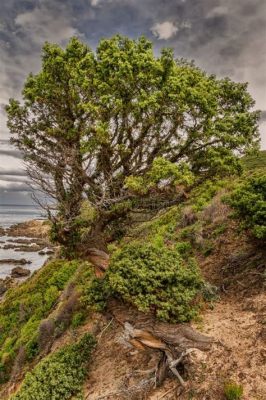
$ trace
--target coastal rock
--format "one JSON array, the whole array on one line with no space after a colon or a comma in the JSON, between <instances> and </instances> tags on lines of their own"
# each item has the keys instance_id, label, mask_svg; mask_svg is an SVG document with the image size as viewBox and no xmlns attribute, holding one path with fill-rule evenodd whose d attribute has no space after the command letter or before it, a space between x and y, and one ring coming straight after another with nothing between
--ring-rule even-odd
<instances>
[{"instance_id":1,"label":"coastal rock","mask_svg":"<svg viewBox=\"0 0 266 400\"><path fill-rule=\"evenodd\" d=\"M12 249L17 252L36 252L42 249L43 247L44 246L32 245L27 245L11 244L9 243L3 246L4 251L5 250Z\"/></svg>"},{"instance_id":2,"label":"coastal rock","mask_svg":"<svg viewBox=\"0 0 266 400\"><path fill-rule=\"evenodd\" d=\"M32 262L23 258L24 259L2 259L0 260L0 264L9 264L20 265L31 264Z\"/></svg>"},{"instance_id":3,"label":"coastal rock","mask_svg":"<svg viewBox=\"0 0 266 400\"><path fill-rule=\"evenodd\" d=\"M32 221L27 221L22 223L18 223L18 224L12 226L6 230L6 234L9 236L16 237L22 237L46 239L47 240L49 234L50 226L47 222L48 221L38 220L30 220Z\"/></svg>"},{"instance_id":4,"label":"coastal rock","mask_svg":"<svg viewBox=\"0 0 266 400\"><path fill-rule=\"evenodd\" d=\"M45 254L47 255L51 255L55 253L54 250L50 249L48 249Z\"/></svg>"},{"instance_id":5,"label":"coastal rock","mask_svg":"<svg viewBox=\"0 0 266 400\"><path fill-rule=\"evenodd\" d=\"M32 245L30 246L25 246L15 247L15 250L13 251L20 252L36 252L40 251L43 247L44 246Z\"/></svg>"},{"instance_id":6,"label":"coastal rock","mask_svg":"<svg viewBox=\"0 0 266 400\"><path fill-rule=\"evenodd\" d=\"M30 270L22 267L16 267L12 269L11 273L11 277L16 278L25 277L30 275Z\"/></svg>"},{"instance_id":7,"label":"coastal rock","mask_svg":"<svg viewBox=\"0 0 266 400\"><path fill-rule=\"evenodd\" d=\"M31 245L47 246L49 245L48 241L40 238L18 238L14 239L8 239L7 242L10 243L14 244Z\"/></svg>"},{"instance_id":8,"label":"coastal rock","mask_svg":"<svg viewBox=\"0 0 266 400\"><path fill-rule=\"evenodd\" d=\"M56 252L54 250L50 249L46 250L42 250L37 253L42 256L45 255L52 255Z\"/></svg>"},{"instance_id":9,"label":"coastal rock","mask_svg":"<svg viewBox=\"0 0 266 400\"><path fill-rule=\"evenodd\" d=\"M1 227L0 228L0 236L4 236L5 234L5 229Z\"/></svg>"},{"instance_id":10,"label":"coastal rock","mask_svg":"<svg viewBox=\"0 0 266 400\"><path fill-rule=\"evenodd\" d=\"M0 280L0 296L2 296L7 290L8 289L4 281L5 280Z\"/></svg>"}]
</instances>

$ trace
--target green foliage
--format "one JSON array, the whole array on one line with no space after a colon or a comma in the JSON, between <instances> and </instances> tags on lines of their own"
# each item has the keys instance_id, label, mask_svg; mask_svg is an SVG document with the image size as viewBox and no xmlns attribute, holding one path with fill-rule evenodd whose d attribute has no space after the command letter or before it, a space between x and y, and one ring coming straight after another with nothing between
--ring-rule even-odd
<instances>
[{"instance_id":1,"label":"green foliage","mask_svg":"<svg viewBox=\"0 0 266 400\"><path fill-rule=\"evenodd\" d=\"M243 227L251 230L252 234L259 239L266 239L266 174L261 175L259 174L249 178L238 186L231 195L224 200L233 208L234 212L233 216L241 221Z\"/></svg>"},{"instance_id":2,"label":"green foliage","mask_svg":"<svg viewBox=\"0 0 266 400\"><path fill-rule=\"evenodd\" d=\"M233 382L229 382L225 384L224 388L224 392L226 399L227 400L239 400L242 398L243 394L243 386L241 385L239 385Z\"/></svg>"},{"instance_id":3,"label":"green foliage","mask_svg":"<svg viewBox=\"0 0 266 400\"><path fill-rule=\"evenodd\" d=\"M214 244L209 240L205 240L201 246L200 251L201 249L202 254L206 257L207 257L212 254L212 253L214 249Z\"/></svg>"},{"instance_id":4,"label":"green foliage","mask_svg":"<svg viewBox=\"0 0 266 400\"><path fill-rule=\"evenodd\" d=\"M113 254L110 267L107 272L106 279L107 283L111 290L112 294L121 297L125 300L135 305L139 310L146 311L152 311L159 319L175 322L183 322L191 320L197 313L197 305L196 298L199 293L202 286L202 279L193 259L189 259L185 262L176 249L159 246L151 243L145 244L139 242L135 242L123 247Z\"/></svg>"},{"instance_id":5,"label":"green foliage","mask_svg":"<svg viewBox=\"0 0 266 400\"><path fill-rule=\"evenodd\" d=\"M23 91L23 103L12 98L7 106L8 124L13 142L23 153L35 183L40 185L42 190L57 201L57 215L50 212L49 216L53 223L52 236L70 251L69 255L73 256L80 240L80 230L84 228L80 215L85 193L90 204L98 210L99 218L105 227L120 215L121 219L129 217L119 203L145 193L162 181L175 185L190 186L193 181L200 182L213 177L239 172L241 168L238 156L257 148L259 139L258 128L259 113L254 110L254 102L247 90L247 84L235 83L228 79L218 79L213 75L208 75L193 64L175 58L172 50L164 49L159 56L155 56L151 42L144 37L134 40L118 35L100 41L95 52L76 38L72 38L64 49L57 45L46 43L43 48L41 71L35 75L31 74L26 81Z\"/></svg>"},{"instance_id":6,"label":"green foliage","mask_svg":"<svg viewBox=\"0 0 266 400\"><path fill-rule=\"evenodd\" d=\"M211 303L218 300L219 299L219 295L218 294L219 290L217 286L211 285L210 283L206 282L204 282L204 284L202 288L202 295L204 300Z\"/></svg>"},{"instance_id":7,"label":"green foliage","mask_svg":"<svg viewBox=\"0 0 266 400\"><path fill-rule=\"evenodd\" d=\"M242 160L241 160L244 170L247 172L253 173L255 169L256 170L260 170L266 172L266 150L262 150L252 155L248 155L242 158Z\"/></svg>"},{"instance_id":8,"label":"green foliage","mask_svg":"<svg viewBox=\"0 0 266 400\"><path fill-rule=\"evenodd\" d=\"M57 352L50 355L38 363L34 370L27 374L18 393L11 397L11 400L57 400L67 400L79 395L82 393L82 385L87 373L86 369L88 365L90 356L95 344L94 338L89 334L85 334L81 340L76 344L69 345L62 348Z\"/></svg>"},{"instance_id":9,"label":"green foliage","mask_svg":"<svg viewBox=\"0 0 266 400\"><path fill-rule=\"evenodd\" d=\"M188 165L184 163L177 164L173 163L163 157L159 157L154 159L151 167L147 174L143 176L130 176L125 179L125 187L131 191L137 194L144 195L148 193L152 189L156 189L160 183L165 182L168 187L180 185L190 186L193 183L195 179Z\"/></svg>"},{"instance_id":10,"label":"green foliage","mask_svg":"<svg viewBox=\"0 0 266 400\"><path fill-rule=\"evenodd\" d=\"M71 327L75 329L76 328L80 326L84 323L85 319L85 313L81 312L78 312L74 314L71 322Z\"/></svg>"},{"instance_id":11,"label":"green foliage","mask_svg":"<svg viewBox=\"0 0 266 400\"><path fill-rule=\"evenodd\" d=\"M191 256L192 251L192 247L190 243L188 242L178 242L175 247L175 248L179 254L185 258L187 258L190 254Z\"/></svg>"},{"instance_id":12,"label":"green foliage","mask_svg":"<svg viewBox=\"0 0 266 400\"><path fill-rule=\"evenodd\" d=\"M75 261L69 262L57 260L46 265L36 273L26 282L8 291L4 299L0 305L0 327L1 331L0 340L0 354L2 365L2 371L0 375L1 380L4 381L8 376L17 351L20 346L24 346L26 350L26 355L28 359L34 358L39 351L38 344L38 328L41 321L47 317L56 304L62 291L77 269L79 262Z\"/></svg>"},{"instance_id":13,"label":"green foliage","mask_svg":"<svg viewBox=\"0 0 266 400\"><path fill-rule=\"evenodd\" d=\"M100 279L94 278L93 280L88 283L84 289L83 301L86 306L87 307L95 311L103 311L106 305L107 300L111 294L111 290L108 281L105 279Z\"/></svg>"},{"instance_id":14,"label":"green foliage","mask_svg":"<svg viewBox=\"0 0 266 400\"><path fill-rule=\"evenodd\" d=\"M193 210L197 212L201 210L208 205L218 191L225 187L229 188L231 183L227 180L216 179L214 180L208 180L203 183L194 189L191 194L191 200L190 202Z\"/></svg>"}]
</instances>

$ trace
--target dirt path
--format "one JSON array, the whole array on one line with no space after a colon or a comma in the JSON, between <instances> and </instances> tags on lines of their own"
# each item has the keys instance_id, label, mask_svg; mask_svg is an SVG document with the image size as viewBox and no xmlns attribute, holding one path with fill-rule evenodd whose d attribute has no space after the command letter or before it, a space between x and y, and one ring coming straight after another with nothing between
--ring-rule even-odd
<instances>
[{"instance_id":1,"label":"dirt path","mask_svg":"<svg viewBox=\"0 0 266 400\"><path fill-rule=\"evenodd\" d=\"M231 301L226 299L217 303L212 311L207 311L203 318L203 331L214 337L221 342L225 346L215 345L213 349L208 355L206 361L206 373L203 374L206 378L206 384L202 384L202 388L208 388L207 392L211 392L218 397L211 397L211 399L222 399L219 395L224 382L231 379L243 385L244 389L244 393L243 400L261 400L266 399L266 294L261 294L237 303L236 298Z\"/></svg>"},{"instance_id":2,"label":"dirt path","mask_svg":"<svg viewBox=\"0 0 266 400\"><path fill-rule=\"evenodd\" d=\"M164 400L176 399L185 400L195 399L202 400L225 400L223 392L224 383L230 380L242 385L244 389L244 394L241 400L266 400L266 294L261 294L237 303L235 299L230 299L226 298L216 303L213 310L206 311L200 324L202 332L214 337L221 342L214 345L211 351L205 354L197 352L192 358L192 363L190 371L190 384L188 390L180 396L177 396L176 391L170 389L175 387L174 383L166 383L165 387L150 396L148 400L159 400L163 394L170 390L169 394L163 397Z\"/></svg>"},{"instance_id":3,"label":"dirt path","mask_svg":"<svg viewBox=\"0 0 266 400\"><path fill-rule=\"evenodd\" d=\"M265 324L266 318L266 294L261 294L237 303L232 299L225 298L216 303L213 309L205 311L202 321L195 327L205 333L216 338L218 343L214 344L212 350L206 354L197 350L191 358L191 364L189 370L189 382L188 389L182 395L178 394L179 389L176 381L170 379L166 381L162 388L149 392L144 390L141 394L133 394L133 388L147 377L144 371L148 371L156 363L149 354L139 351L127 349L121 344L122 328L113 322L107 328L101 335L99 344L94 357L89 379L86 383L86 392L90 400L95 400L101 398L108 400L122 399L153 400L168 400L172 399L189 400L195 399L202 400L224 400L223 391L224 383L230 379L244 386L244 393L243 400L266 400L266 328ZM122 393L120 389L127 390Z\"/></svg>"}]
</instances>

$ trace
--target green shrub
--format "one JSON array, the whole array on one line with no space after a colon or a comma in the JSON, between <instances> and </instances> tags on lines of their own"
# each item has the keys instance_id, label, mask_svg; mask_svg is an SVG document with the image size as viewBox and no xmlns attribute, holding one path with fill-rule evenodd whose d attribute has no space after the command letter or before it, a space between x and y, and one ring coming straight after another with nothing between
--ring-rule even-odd
<instances>
[{"instance_id":1,"label":"green shrub","mask_svg":"<svg viewBox=\"0 0 266 400\"><path fill-rule=\"evenodd\" d=\"M7 380L13 364L17 351L21 346L25 347L28 360L34 358L39 351L38 344L38 328L42 320L46 318L55 306L61 294L67 283L72 277L80 264L77 260L69 262L61 260L56 260L46 265L37 272L28 280L19 286L9 290L0 306L0 362L2 362L2 368L0 371L0 380L3 381Z\"/></svg>"},{"instance_id":2,"label":"green shrub","mask_svg":"<svg viewBox=\"0 0 266 400\"><path fill-rule=\"evenodd\" d=\"M197 313L197 305L196 298L201 289L203 281L194 260L188 259L186 262L176 249L171 249L164 246L157 246L151 243L145 244L138 242L134 242L123 247L112 256L110 265L105 280L113 295L121 297L126 301L133 304L141 311L152 311L160 319L173 322L183 322L191 320Z\"/></svg>"},{"instance_id":3,"label":"green shrub","mask_svg":"<svg viewBox=\"0 0 266 400\"><path fill-rule=\"evenodd\" d=\"M82 312L78 312L74 314L71 322L71 327L75 329L76 328L80 326L84 323L85 319L85 314Z\"/></svg>"},{"instance_id":4,"label":"green shrub","mask_svg":"<svg viewBox=\"0 0 266 400\"><path fill-rule=\"evenodd\" d=\"M192 209L195 212L201 211L204 207L206 207L213 198L217 193L220 190L224 187L228 187L229 183L228 181L224 180L208 180L203 183L203 184L196 186L196 187L191 193L191 199L190 201Z\"/></svg>"},{"instance_id":5,"label":"green shrub","mask_svg":"<svg viewBox=\"0 0 266 400\"><path fill-rule=\"evenodd\" d=\"M111 290L108 282L106 278L104 279L99 279L95 278L90 281L89 281L84 289L83 301L86 306L91 310L100 312L103 311L106 305L106 302L108 298L111 294Z\"/></svg>"},{"instance_id":6,"label":"green shrub","mask_svg":"<svg viewBox=\"0 0 266 400\"><path fill-rule=\"evenodd\" d=\"M95 345L95 339L89 334L85 334L79 343L66 346L61 349L57 352L50 355L44 359L36 366L32 372L27 373L22 385L17 394L11 397L11 400L64 400L70 399L81 394L82 390L82 385L87 373L86 369L88 365L90 354Z\"/></svg>"},{"instance_id":7,"label":"green shrub","mask_svg":"<svg viewBox=\"0 0 266 400\"><path fill-rule=\"evenodd\" d=\"M225 201L233 208L234 212L233 217L239 219L243 227L250 229L254 236L259 239L266 239L266 174L251 177L237 187L230 196L226 197Z\"/></svg>"},{"instance_id":8,"label":"green shrub","mask_svg":"<svg viewBox=\"0 0 266 400\"><path fill-rule=\"evenodd\" d=\"M200 249L200 250L205 257L207 257L211 255L213 253L214 249L214 245L211 240L206 240L201 244Z\"/></svg>"},{"instance_id":9,"label":"green shrub","mask_svg":"<svg viewBox=\"0 0 266 400\"><path fill-rule=\"evenodd\" d=\"M245 170L250 172L253 173L254 173L255 168L257 170L266 170L266 150L261 150L263 151L260 151L256 154L243 157L241 161Z\"/></svg>"},{"instance_id":10,"label":"green shrub","mask_svg":"<svg viewBox=\"0 0 266 400\"><path fill-rule=\"evenodd\" d=\"M233 382L229 382L225 384L224 388L224 392L226 399L227 400L240 400L242 397L243 393L243 389L242 385L239 385Z\"/></svg>"},{"instance_id":11,"label":"green shrub","mask_svg":"<svg viewBox=\"0 0 266 400\"><path fill-rule=\"evenodd\" d=\"M187 259L192 252L192 247L190 243L188 242L178 242L175 247L177 252L185 259Z\"/></svg>"}]
</instances>

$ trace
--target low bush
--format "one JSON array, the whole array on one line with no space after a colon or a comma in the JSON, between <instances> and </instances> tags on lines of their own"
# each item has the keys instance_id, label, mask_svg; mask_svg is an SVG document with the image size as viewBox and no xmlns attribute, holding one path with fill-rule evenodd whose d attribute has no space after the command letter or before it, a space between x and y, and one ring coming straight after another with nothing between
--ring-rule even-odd
<instances>
[{"instance_id":1,"label":"low bush","mask_svg":"<svg viewBox=\"0 0 266 400\"><path fill-rule=\"evenodd\" d=\"M95 339L89 334L85 334L79 343L66 346L59 350L59 351L48 356L37 365L32 372L27 373L22 385L18 392L10 400L46 400L50 399L57 400L66 400L71 399L75 396L81 395L82 391L82 385L87 373L86 369L88 365L91 352L95 345Z\"/></svg>"},{"instance_id":2,"label":"low bush","mask_svg":"<svg viewBox=\"0 0 266 400\"><path fill-rule=\"evenodd\" d=\"M243 389L242 385L239 385L234 382L229 382L225 384L224 388L224 392L226 400L239 400L242 398L243 394Z\"/></svg>"},{"instance_id":3,"label":"low bush","mask_svg":"<svg viewBox=\"0 0 266 400\"><path fill-rule=\"evenodd\" d=\"M108 286L112 295L118 296L137 307L140 311L151 311L160 319L173 322L183 322L191 320L197 313L197 297L202 287L203 281L194 260L188 257L185 261L176 248L168 248L165 246L159 246L151 243L145 244L138 242L134 242L116 251L111 258L111 263L105 279L105 287Z\"/></svg>"},{"instance_id":4,"label":"low bush","mask_svg":"<svg viewBox=\"0 0 266 400\"><path fill-rule=\"evenodd\" d=\"M249 229L256 238L261 239L266 239L266 175L264 174L250 177L235 189L230 196L225 197L224 201L228 203L233 208L234 212L233 217L239 219L241 222L242 227Z\"/></svg>"},{"instance_id":5,"label":"low bush","mask_svg":"<svg viewBox=\"0 0 266 400\"><path fill-rule=\"evenodd\" d=\"M46 265L36 273L27 281L19 286L9 290L0 306L0 382L6 381L12 369L13 364L20 347L24 347L26 354L26 358L29 360L35 357L41 349L43 338L39 338L39 327L43 319L47 318L50 313L57 303L60 295L70 279L72 278L80 263L79 261L73 261L69 262L61 260L57 260Z\"/></svg>"},{"instance_id":6,"label":"low bush","mask_svg":"<svg viewBox=\"0 0 266 400\"><path fill-rule=\"evenodd\" d=\"M222 188L230 186L230 182L227 180L208 180L206 181L200 185L196 186L194 190L191 192L190 197L191 208L195 213L204 209L204 207L208 206L210 202L213 198Z\"/></svg>"}]
</instances>

